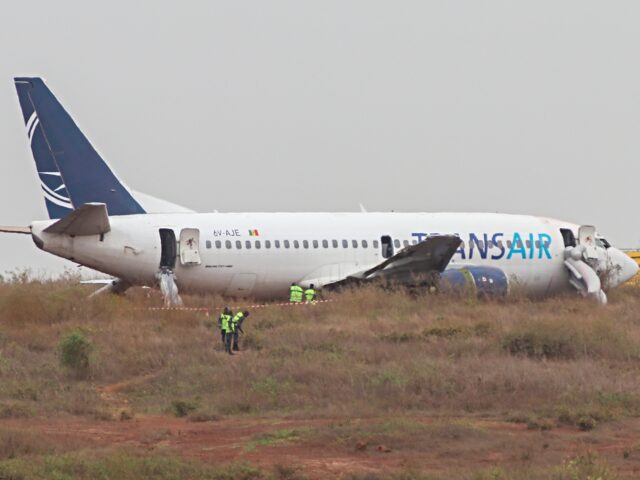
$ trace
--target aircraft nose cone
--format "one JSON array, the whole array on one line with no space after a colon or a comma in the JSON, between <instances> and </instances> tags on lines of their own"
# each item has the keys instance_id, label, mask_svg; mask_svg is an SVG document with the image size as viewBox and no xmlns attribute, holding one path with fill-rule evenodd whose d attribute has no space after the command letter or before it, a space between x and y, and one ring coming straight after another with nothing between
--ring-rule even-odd
<instances>
[{"instance_id":1,"label":"aircraft nose cone","mask_svg":"<svg viewBox=\"0 0 640 480\"><path fill-rule=\"evenodd\" d=\"M622 283L626 282L635 276L638 272L640 268L634 259L630 258L627 254L623 254L625 258L621 266L621 270L620 274Z\"/></svg>"},{"instance_id":2,"label":"aircraft nose cone","mask_svg":"<svg viewBox=\"0 0 640 480\"><path fill-rule=\"evenodd\" d=\"M610 263L613 268L611 274L613 282L611 286L616 286L626 282L635 276L639 272L639 267L635 260L631 258L623 252L613 247L610 247L607 252L609 256Z\"/></svg>"}]
</instances>

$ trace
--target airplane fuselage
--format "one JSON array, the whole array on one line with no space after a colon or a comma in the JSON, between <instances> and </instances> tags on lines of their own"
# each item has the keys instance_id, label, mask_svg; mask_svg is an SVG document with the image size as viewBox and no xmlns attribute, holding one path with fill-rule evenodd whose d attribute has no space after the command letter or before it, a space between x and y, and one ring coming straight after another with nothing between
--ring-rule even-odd
<instances>
[{"instance_id":1,"label":"airplane fuselage","mask_svg":"<svg viewBox=\"0 0 640 480\"><path fill-rule=\"evenodd\" d=\"M505 273L512 284L516 282L533 295L552 294L569 288L568 274L564 264L565 243L560 229L570 229L575 235L578 225L535 216L479 213L186 213L182 214L147 214L110 217L111 231L102 235L76 236L49 234L43 231L52 221L34 222L32 228L35 240L43 250L136 284L152 285L161 266L168 266L174 271L180 291L205 292L262 297L284 297L291 283L326 285L380 264L387 257L432 235L456 234L463 242L450 263L451 267L465 265L498 267Z\"/></svg>"}]
</instances>

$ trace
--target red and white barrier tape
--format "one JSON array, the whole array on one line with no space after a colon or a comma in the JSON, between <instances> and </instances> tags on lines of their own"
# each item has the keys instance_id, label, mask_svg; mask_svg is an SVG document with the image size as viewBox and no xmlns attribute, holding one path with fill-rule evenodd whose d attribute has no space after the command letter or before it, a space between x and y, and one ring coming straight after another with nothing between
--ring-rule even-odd
<instances>
[{"instance_id":1,"label":"red and white barrier tape","mask_svg":"<svg viewBox=\"0 0 640 480\"><path fill-rule=\"evenodd\" d=\"M257 304L245 306L228 306L233 310L238 310L262 308L278 306L280 307L285 306L285 307L294 306L309 306L324 303L334 302L334 300L319 300L311 302L301 302L297 303L289 302L262 304ZM194 311L203 312L208 315L212 311L222 310L225 306L215 306L211 308L201 307L150 307L138 310L159 311Z\"/></svg>"}]
</instances>

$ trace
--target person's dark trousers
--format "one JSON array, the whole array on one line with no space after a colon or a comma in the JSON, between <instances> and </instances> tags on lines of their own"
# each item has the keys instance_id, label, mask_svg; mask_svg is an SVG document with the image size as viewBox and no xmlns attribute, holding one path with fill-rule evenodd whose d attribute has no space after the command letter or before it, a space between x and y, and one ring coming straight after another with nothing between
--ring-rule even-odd
<instances>
[{"instance_id":1,"label":"person's dark trousers","mask_svg":"<svg viewBox=\"0 0 640 480\"><path fill-rule=\"evenodd\" d=\"M231 347L231 341L233 336L232 332L230 332L226 334L225 345L225 351L230 354L232 354Z\"/></svg>"},{"instance_id":2,"label":"person's dark trousers","mask_svg":"<svg viewBox=\"0 0 640 480\"><path fill-rule=\"evenodd\" d=\"M239 331L236 329L233 333L233 351L239 351L238 338L239 340Z\"/></svg>"},{"instance_id":3,"label":"person's dark trousers","mask_svg":"<svg viewBox=\"0 0 640 480\"><path fill-rule=\"evenodd\" d=\"M225 339L226 334L224 330L221 330L221 339L223 346L224 346L226 342L225 343L226 337Z\"/></svg>"}]
</instances>

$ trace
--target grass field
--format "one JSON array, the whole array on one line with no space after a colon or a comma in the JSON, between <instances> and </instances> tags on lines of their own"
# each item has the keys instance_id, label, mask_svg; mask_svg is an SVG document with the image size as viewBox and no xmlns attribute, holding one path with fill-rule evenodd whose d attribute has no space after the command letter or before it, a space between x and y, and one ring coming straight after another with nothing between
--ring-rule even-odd
<instances>
[{"instance_id":1,"label":"grass field","mask_svg":"<svg viewBox=\"0 0 640 480\"><path fill-rule=\"evenodd\" d=\"M498 302L430 295L419 297L368 289L333 295L330 303L311 306L256 308L245 324L241 355L224 355L215 318L201 312L148 311L161 303L156 293L134 289L124 297L106 296L87 300L88 289L72 281L42 282L19 276L0 285L0 479L9 478L382 478L523 479L640 478L640 286L612 290L606 308L572 295L540 301L517 297ZM224 306L224 299L213 297L184 297L188 306ZM85 363L64 356L69 344L80 340Z\"/></svg>"}]
</instances>

